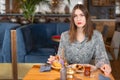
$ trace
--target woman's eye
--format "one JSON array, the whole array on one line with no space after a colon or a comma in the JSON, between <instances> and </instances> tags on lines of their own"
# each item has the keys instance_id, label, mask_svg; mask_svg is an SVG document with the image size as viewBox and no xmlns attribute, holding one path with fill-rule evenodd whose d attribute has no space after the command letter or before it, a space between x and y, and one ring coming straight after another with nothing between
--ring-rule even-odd
<instances>
[{"instance_id":1,"label":"woman's eye","mask_svg":"<svg viewBox=\"0 0 120 80\"><path fill-rule=\"evenodd\" d=\"M80 14L80 16L86 16L84 14Z\"/></svg>"},{"instance_id":2,"label":"woman's eye","mask_svg":"<svg viewBox=\"0 0 120 80\"><path fill-rule=\"evenodd\" d=\"M77 17L77 15L74 15L74 17Z\"/></svg>"}]
</instances>

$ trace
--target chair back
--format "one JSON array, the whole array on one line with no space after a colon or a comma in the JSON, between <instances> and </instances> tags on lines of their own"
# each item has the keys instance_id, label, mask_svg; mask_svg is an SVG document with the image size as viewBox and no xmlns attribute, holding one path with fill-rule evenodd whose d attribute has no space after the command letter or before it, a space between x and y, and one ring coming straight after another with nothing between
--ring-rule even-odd
<instances>
[{"instance_id":1,"label":"chair back","mask_svg":"<svg viewBox=\"0 0 120 80\"><path fill-rule=\"evenodd\" d=\"M111 44L107 42L107 37L109 29L109 26L108 25L104 25L102 32L101 31L105 45L106 51L108 55L108 58L111 60L115 60L114 48L108 44Z\"/></svg>"},{"instance_id":2,"label":"chair back","mask_svg":"<svg viewBox=\"0 0 120 80\"><path fill-rule=\"evenodd\" d=\"M103 36L104 41L106 41L108 32L108 27L109 29L108 25L104 25L102 32L101 32Z\"/></svg>"}]
</instances>

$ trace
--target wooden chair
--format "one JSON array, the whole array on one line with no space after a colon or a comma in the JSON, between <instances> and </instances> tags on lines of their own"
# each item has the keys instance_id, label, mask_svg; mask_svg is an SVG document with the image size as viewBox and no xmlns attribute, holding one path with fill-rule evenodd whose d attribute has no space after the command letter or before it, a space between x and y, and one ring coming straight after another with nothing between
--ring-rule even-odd
<instances>
[{"instance_id":1,"label":"wooden chair","mask_svg":"<svg viewBox=\"0 0 120 80\"><path fill-rule=\"evenodd\" d=\"M114 48L111 46L107 44L105 44L106 52L107 50L108 56L110 54L112 58L112 60L115 60Z\"/></svg>"},{"instance_id":2,"label":"wooden chair","mask_svg":"<svg viewBox=\"0 0 120 80\"><path fill-rule=\"evenodd\" d=\"M116 61L119 57L118 55L119 55L120 41L120 32L118 31L114 31L113 38L112 36L111 46L115 47L114 48L115 57Z\"/></svg>"},{"instance_id":3,"label":"wooden chair","mask_svg":"<svg viewBox=\"0 0 120 80\"><path fill-rule=\"evenodd\" d=\"M108 30L109 26L105 25L104 26L102 32L101 32L103 36L103 38L105 45L106 50L108 54L109 57L109 54L112 58L112 60L115 60L114 47L113 48L110 44L112 43L107 42L107 38Z\"/></svg>"}]
</instances>

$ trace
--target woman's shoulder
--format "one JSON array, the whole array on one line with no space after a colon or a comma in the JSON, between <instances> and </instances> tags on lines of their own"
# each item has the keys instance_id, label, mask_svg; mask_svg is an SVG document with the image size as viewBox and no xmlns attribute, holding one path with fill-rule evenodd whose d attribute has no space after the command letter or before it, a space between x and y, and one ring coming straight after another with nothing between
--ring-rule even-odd
<instances>
[{"instance_id":1,"label":"woman's shoulder","mask_svg":"<svg viewBox=\"0 0 120 80\"><path fill-rule=\"evenodd\" d=\"M62 35L63 36L68 36L69 32L68 31L62 32L61 36Z\"/></svg>"},{"instance_id":2,"label":"woman's shoulder","mask_svg":"<svg viewBox=\"0 0 120 80\"><path fill-rule=\"evenodd\" d=\"M102 36L101 32L97 30L94 30L93 33L93 37L98 37Z\"/></svg>"},{"instance_id":3,"label":"woman's shoulder","mask_svg":"<svg viewBox=\"0 0 120 80\"><path fill-rule=\"evenodd\" d=\"M96 30L93 31L92 41L93 41L98 44L99 43L101 42L102 39L103 41L102 36L102 35L100 31Z\"/></svg>"},{"instance_id":4,"label":"woman's shoulder","mask_svg":"<svg viewBox=\"0 0 120 80\"><path fill-rule=\"evenodd\" d=\"M101 32L97 30L94 30L93 33L95 35L101 35Z\"/></svg>"},{"instance_id":5,"label":"woman's shoulder","mask_svg":"<svg viewBox=\"0 0 120 80\"><path fill-rule=\"evenodd\" d=\"M62 38L67 39L65 40L69 39L69 31L64 31L66 32L62 32L61 37Z\"/></svg>"}]
</instances>

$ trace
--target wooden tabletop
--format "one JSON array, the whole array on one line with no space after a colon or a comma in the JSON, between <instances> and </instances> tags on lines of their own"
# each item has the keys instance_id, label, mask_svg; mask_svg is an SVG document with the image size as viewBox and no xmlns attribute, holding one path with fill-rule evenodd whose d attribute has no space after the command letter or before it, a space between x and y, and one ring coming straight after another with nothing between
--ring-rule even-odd
<instances>
[{"instance_id":1,"label":"wooden tabletop","mask_svg":"<svg viewBox=\"0 0 120 80\"><path fill-rule=\"evenodd\" d=\"M40 65L34 65L25 76L23 79L24 80L60 80L60 72L57 70L53 70L53 69L49 72L40 72ZM91 77L87 77L82 74L84 73L79 73L75 74L75 78L76 77L81 80L98 80L98 75L100 74L104 74L99 70L97 70L91 73L92 76ZM111 80L115 80L114 79L111 73L110 78Z\"/></svg>"}]
</instances>

